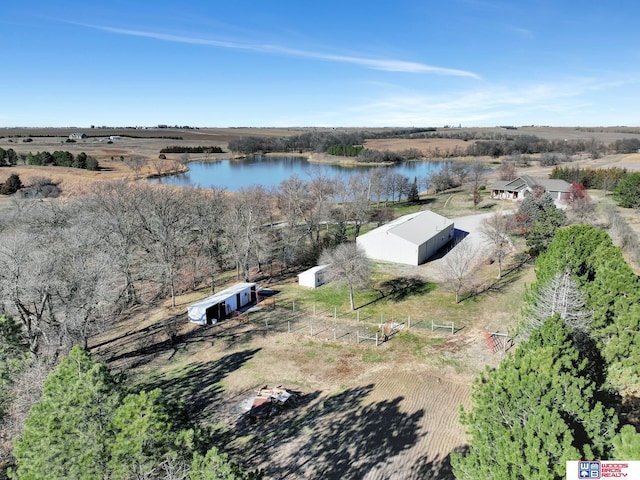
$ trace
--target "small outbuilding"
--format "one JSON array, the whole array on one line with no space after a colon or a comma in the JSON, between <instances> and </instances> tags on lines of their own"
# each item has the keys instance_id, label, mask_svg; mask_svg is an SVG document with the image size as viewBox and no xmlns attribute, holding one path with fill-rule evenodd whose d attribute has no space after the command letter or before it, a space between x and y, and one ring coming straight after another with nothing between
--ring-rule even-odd
<instances>
[{"instance_id":1,"label":"small outbuilding","mask_svg":"<svg viewBox=\"0 0 640 480\"><path fill-rule=\"evenodd\" d=\"M311 288L316 288L320 286L325 283L325 278L324 273L329 265L320 265L311 268L303 272L298 275L298 282L300 286Z\"/></svg>"},{"instance_id":2,"label":"small outbuilding","mask_svg":"<svg viewBox=\"0 0 640 480\"><path fill-rule=\"evenodd\" d=\"M256 283L239 283L206 298L188 307L188 317L190 322L205 325L210 325L230 317L233 312L251 303L256 301Z\"/></svg>"},{"instance_id":3,"label":"small outbuilding","mask_svg":"<svg viewBox=\"0 0 640 480\"><path fill-rule=\"evenodd\" d=\"M393 221L357 237L356 244L363 249L367 257L371 259L411 265L419 265L425 262L454 237L454 221L428 210L426 210L400 217Z\"/></svg>"}]
</instances>

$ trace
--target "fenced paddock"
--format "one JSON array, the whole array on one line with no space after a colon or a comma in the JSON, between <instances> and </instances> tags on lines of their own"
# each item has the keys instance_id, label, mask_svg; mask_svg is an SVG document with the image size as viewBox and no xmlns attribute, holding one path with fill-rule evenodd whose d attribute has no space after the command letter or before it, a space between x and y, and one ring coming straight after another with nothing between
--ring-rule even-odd
<instances>
[{"instance_id":1,"label":"fenced paddock","mask_svg":"<svg viewBox=\"0 0 640 480\"><path fill-rule=\"evenodd\" d=\"M230 320L220 322L209 328L222 333L241 325L251 327L255 334L284 333L317 340L373 346L379 346L392 339L393 335L404 329L419 329L424 332L430 331L436 334L448 333L455 336L456 329L454 323L437 323L432 320L408 317L403 319L391 316L386 318L384 314L372 314L359 311L339 311L337 307L320 307L316 304L306 305L293 301L280 301L274 297L270 297L241 313L234 314Z\"/></svg>"}]
</instances>

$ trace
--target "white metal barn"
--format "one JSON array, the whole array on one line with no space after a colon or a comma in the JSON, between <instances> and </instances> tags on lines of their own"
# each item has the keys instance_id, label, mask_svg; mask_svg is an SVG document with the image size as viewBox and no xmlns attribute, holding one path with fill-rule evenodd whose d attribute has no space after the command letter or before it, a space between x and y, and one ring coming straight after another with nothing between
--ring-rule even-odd
<instances>
[{"instance_id":1,"label":"white metal barn","mask_svg":"<svg viewBox=\"0 0 640 480\"><path fill-rule=\"evenodd\" d=\"M319 265L311 268L303 272L298 275L298 281L299 285L311 288L316 288L321 285L325 283L324 272L329 265Z\"/></svg>"},{"instance_id":2,"label":"white metal barn","mask_svg":"<svg viewBox=\"0 0 640 480\"><path fill-rule=\"evenodd\" d=\"M211 325L230 316L232 312L256 300L256 283L239 283L208 297L188 307L188 317L190 322L197 323L203 325Z\"/></svg>"},{"instance_id":3,"label":"white metal barn","mask_svg":"<svg viewBox=\"0 0 640 480\"><path fill-rule=\"evenodd\" d=\"M454 237L454 225L453 221L426 209L420 212L403 216L374 230L357 237L356 244L363 249L367 257L371 259L411 265L421 265Z\"/></svg>"}]
</instances>

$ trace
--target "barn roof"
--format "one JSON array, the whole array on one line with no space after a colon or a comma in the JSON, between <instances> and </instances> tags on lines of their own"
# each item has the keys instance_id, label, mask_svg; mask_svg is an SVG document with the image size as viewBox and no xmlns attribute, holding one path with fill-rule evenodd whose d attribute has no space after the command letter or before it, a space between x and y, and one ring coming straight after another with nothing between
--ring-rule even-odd
<instances>
[{"instance_id":1,"label":"barn roof","mask_svg":"<svg viewBox=\"0 0 640 480\"><path fill-rule=\"evenodd\" d=\"M405 215L370 232L363 235L376 235L385 232L399 237L415 245L420 245L454 223L453 221L435 213L429 210L425 210L416 213Z\"/></svg>"}]
</instances>

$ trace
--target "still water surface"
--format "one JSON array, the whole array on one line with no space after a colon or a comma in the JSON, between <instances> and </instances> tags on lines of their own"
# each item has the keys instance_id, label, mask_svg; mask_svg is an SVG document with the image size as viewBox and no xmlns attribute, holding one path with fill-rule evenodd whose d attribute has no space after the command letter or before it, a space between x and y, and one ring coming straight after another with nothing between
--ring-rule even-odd
<instances>
[{"instance_id":1,"label":"still water surface","mask_svg":"<svg viewBox=\"0 0 640 480\"><path fill-rule=\"evenodd\" d=\"M392 169L396 172L406 176L412 181L415 176L419 182L427 175L442 168L443 162L405 162L391 166L367 166L347 167L343 166L309 163L304 157L274 157L257 155L243 160L225 160L206 162L190 162L188 172L151 180L152 182L178 186L198 186L206 188L215 186L232 191L258 184L267 187L279 185L282 181L295 174L304 180L308 180L315 172L320 171L326 175L348 177L365 173L374 168Z\"/></svg>"}]
</instances>

